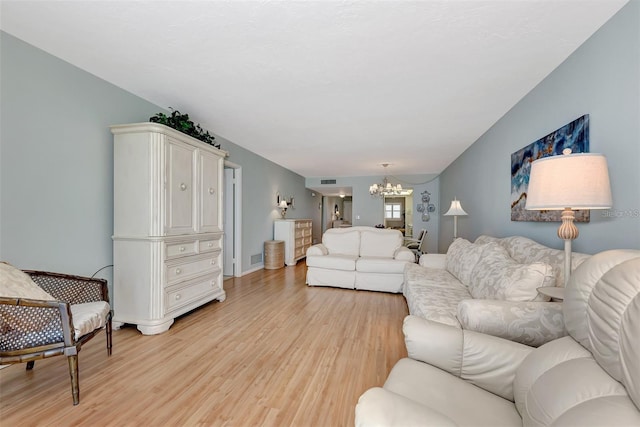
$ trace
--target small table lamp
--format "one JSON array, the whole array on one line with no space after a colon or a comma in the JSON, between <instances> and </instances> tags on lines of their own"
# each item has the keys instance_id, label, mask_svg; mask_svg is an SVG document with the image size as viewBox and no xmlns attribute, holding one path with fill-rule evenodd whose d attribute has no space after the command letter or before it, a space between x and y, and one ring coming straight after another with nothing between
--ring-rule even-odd
<instances>
[{"instance_id":1,"label":"small table lamp","mask_svg":"<svg viewBox=\"0 0 640 427\"><path fill-rule=\"evenodd\" d=\"M464 216L468 215L461 206L460 201L454 198L448 211L443 216L454 216L454 241L457 237L457 216Z\"/></svg>"},{"instance_id":2,"label":"small table lamp","mask_svg":"<svg viewBox=\"0 0 640 427\"><path fill-rule=\"evenodd\" d=\"M562 210L562 224L558 227L557 236L565 241L565 264L564 279L565 287L571 272L571 241L579 236L579 232L574 222L575 217L574 209L609 209L612 205L612 199L606 158L603 154L587 153L571 154L571 149L565 149L562 155L545 157L532 162L526 204L526 210Z\"/></svg>"}]
</instances>

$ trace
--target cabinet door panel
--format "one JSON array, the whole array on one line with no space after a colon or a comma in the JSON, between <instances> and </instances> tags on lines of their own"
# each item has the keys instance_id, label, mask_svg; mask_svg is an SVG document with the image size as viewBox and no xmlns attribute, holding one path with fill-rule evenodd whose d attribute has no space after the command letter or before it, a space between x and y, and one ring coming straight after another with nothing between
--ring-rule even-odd
<instances>
[{"instance_id":1,"label":"cabinet door panel","mask_svg":"<svg viewBox=\"0 0 640 427\"><path fill-rule=\"evenodd\" d=\"M194 215L194 203L195 199L194 178L194 149L186 146L169 143L167 146L167 181L166 185L167 197L167 205L165 230L166 234L186 234L195 232Z\"/></svg>"},{"instance_id":2,"label":"cabinet door panel","mask_svg":"<svg viewBox=\"0 0 640 427\"><path fill-rule=\"evenodd\" d=\"M221 227L219 221L219 205L221 198L219 193L220 177L220 158L207 152L201 152L199 157L200 159L200 177L199 181L200 193L200 204L199 227L199 232L209 232L220 231Z\"/></svg>"}]
</instances>

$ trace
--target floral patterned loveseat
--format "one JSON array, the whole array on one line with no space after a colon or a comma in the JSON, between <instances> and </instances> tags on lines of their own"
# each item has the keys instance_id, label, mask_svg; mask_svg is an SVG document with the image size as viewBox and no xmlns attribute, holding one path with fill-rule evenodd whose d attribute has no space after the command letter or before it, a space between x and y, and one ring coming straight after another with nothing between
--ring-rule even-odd
<instances>
[{"instance_id":1,"label":"floral patterned loveseat","mask_svg":"<svg viewBox=\"0 0 640 427\"><path fill-rule=\"evenodd\" d=\"M411 315L461 328L489 334L536 347L567 334L564 325L561 302L551 301L536 290L540 287L563 286L564 252L544 246L530 239L519 236L500 238L481 236L473 243L458 237L449 248L447 254L424 254L420 259L420 263L407 265L404 272L404 285L403 292ZM591 255L572 253L572 269L576 268Z\"/></svg>"}]
</instances>

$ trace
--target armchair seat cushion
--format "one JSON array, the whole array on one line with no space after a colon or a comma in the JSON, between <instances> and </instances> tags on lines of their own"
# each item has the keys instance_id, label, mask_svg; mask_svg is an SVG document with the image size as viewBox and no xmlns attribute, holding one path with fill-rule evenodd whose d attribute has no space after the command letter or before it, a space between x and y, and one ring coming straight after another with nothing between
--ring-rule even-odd
<instances>
[{"instance_id":1,"label":"armchair seat cushion","mask_svg":"<svg viewBox=\"0 0 640 427\"><path fill-rule=\"evenodd\" d=\"M110 309L110 307L108 303L104 301L96 301L98 302L93 302L71 305L70 307L72 314L74 330L76 340L85 335L97 329L103 328L106 324L107 315Z\"/></svg>"},{"instance_id":2,"label":"armchair seat cushion","mask_svg":"<svg viewBox=\"0 0 640 427\"><path fill-rule=\"evenodd\" d=\"M402 274L407 263L403 260L398 260L389 258L375 257L361 257L356 264L356 270L359 272L384 273L395 273Z\"/></svg>"},{"instance_id":3,"label":"armchair seat cushion","mask_svg":"<svg viewBox=\"0 0 640 427\"><path fill-rule=\"evenodd\" d=\"M496 426L522 426L522 420L513 403L492 393L488 393L483 389L431 365L407 358L399 360L393 368L382 389L373 389L368 391L360 398L356 411L356 419L364 424L391 425L409 425L413 410L405 413L406 419L402 418L403 414L398 411L380 411L383 417L387 414L394 414L397 418L393 420L380 419L380 413L375 414L376 419L369 419L369 408L384 407L386 403L401 400L417 403L421 407L433 410L433 414L423 411L421 416L425 417L418 425Z\"/></svg>"},{"instance_id":4,"label":"armchair seat cushion","mask_svg":"<svg viewBox=\"0 0 640 427\"><path fill-rule=\"evenodd\" d=\"M356 271L356 262L359 256L339 254L328 254L330 255L318 256L307 256L306 262L308 267L313 267L347 271Z\"/></svg>"}]
</instances>

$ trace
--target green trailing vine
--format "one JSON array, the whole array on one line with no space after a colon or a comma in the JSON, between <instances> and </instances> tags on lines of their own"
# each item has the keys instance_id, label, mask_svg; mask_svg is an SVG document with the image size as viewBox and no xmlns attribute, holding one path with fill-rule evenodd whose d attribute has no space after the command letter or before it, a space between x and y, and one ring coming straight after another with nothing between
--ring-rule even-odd
<instances>
[{"instance_id":1,"label":"green trailing vine","mask_svg":"<svg viewBox=\"0 0 640 427\"><path fill-rule=\"evenodd\" d=\"M159 123L170 127L174 129L211 145L217 148L221 148L220 144L215 142L215 137L205 130L198 124L196 124L190 119L188 114L182 114L177 110L169 109L173 110L169 116L163 113L158 113L149 119L150 122Z\"/></svg>"}]
</instances>

